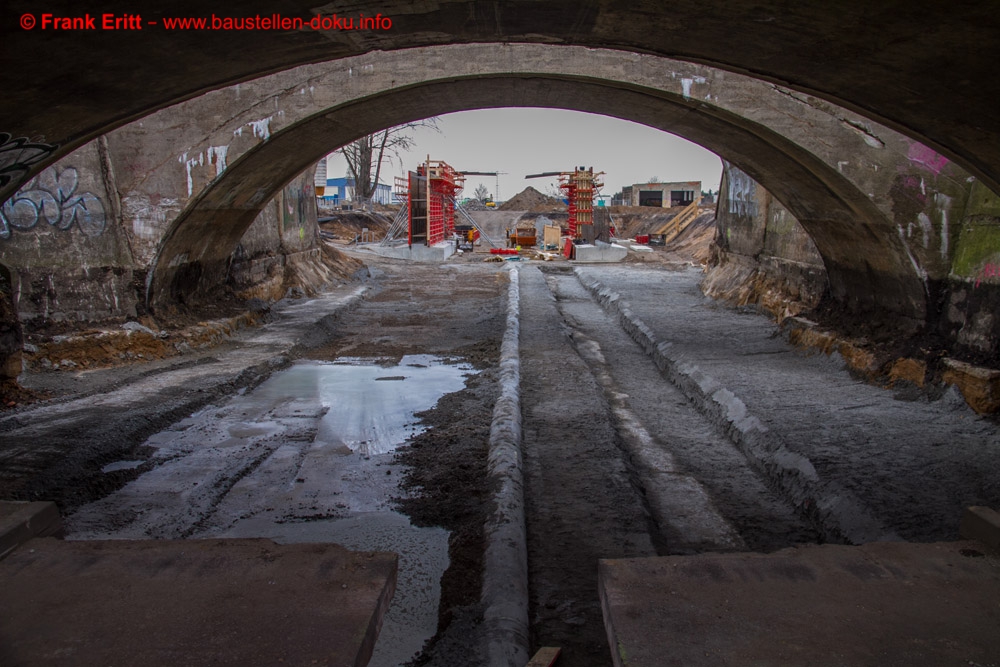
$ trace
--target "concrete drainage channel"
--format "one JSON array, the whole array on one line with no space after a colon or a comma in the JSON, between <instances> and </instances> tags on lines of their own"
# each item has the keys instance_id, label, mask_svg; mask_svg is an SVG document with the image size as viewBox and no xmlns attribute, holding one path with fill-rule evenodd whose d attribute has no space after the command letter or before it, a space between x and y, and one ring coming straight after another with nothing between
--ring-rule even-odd
<instances>
[{"instance_id":1,"label":"concrete drainage channel","mask_svg":"<svg viewBox=\"0 0 1000 667\"><path fill-rule=\"evenodd\" d=\"M795 506L808 512L828 540L861 544L878 540L899 539L889 532L854 499L850 493L833 483L820 480L812 463L805 457L789 450L778 435L769 431L736 395L697 367L672 353L671 343L658 341L656 335L632 310L623 298L577 268L575 276L603 307L616 316L624 330L648 355L673 384L678 387L707 418L723 427L728 437L761 472L778 487Z\"/></svg>"},{"instance_id":2,"label":"concrete drainage channel","mask_svg":"<svg viewBox=\"0 0 1000 667\"><path fill-rule=\"evenodd\" d=\"M519 324L520 301L518 271L513 267L510 272L506 326L500 353L500 395L494 408L490 436L488 469L491 487L497 489L494 496L495 510L485 528L486 540L482 595L486 633L486 653L489 667L522 667L529 659L528 577L521 447Z\"/></svg>"}]
</instances>

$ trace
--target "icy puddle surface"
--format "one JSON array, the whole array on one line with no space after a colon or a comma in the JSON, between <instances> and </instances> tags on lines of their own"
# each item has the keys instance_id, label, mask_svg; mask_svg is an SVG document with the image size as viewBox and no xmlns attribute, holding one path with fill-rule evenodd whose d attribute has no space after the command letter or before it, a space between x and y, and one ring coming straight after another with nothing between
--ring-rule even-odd
<instances>
[{"instance_id":1,"label":"icy puddle surface","mask_svg":"<svg viewBox=\"0 0 1000 667\"><path fill-rule=\"evenodd\" d=\"M253 390L208 407L149 438L145 444L155 449L158 465L109 496L81 508L66 521L70 539L158 539L236 537L270 538L280 543L333 542L355 550L390 551L400 555L397 587L371 660L371 667L390 667L409 661L436 632L441 576L449 565L447 530L412 526L406 516L395 511L393 499L406 494L398 485L406 469L393 462L395 449L423 429L414 413L432 408L443 395L463 389L466 376L476 372L468 365L449 363L430 355L408 355L397 365L387 366L374 359L341 359L334 362L302 361L273 376ZM106 472L135 467L140 461L109 463Z\"/></svg>"}]
</instances>

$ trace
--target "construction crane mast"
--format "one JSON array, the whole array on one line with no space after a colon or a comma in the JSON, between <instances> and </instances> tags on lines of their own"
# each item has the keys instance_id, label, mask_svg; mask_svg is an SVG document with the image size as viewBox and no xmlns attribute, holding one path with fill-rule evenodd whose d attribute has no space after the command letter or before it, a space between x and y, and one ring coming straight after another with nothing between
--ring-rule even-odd
<instances>
[{"instance_id":1,"label":"construction crane mast","mask_svg":"<svg viewBox=\"0 0 1000 667\"><path fill-rule=\"evenodd\" d=\"M494 200L499 203L500 202L499 179L499 175L505 175L509 172L503 172L495 171L491 172L473 171L463 171L459 172L464 176L493 176L496 180L496 185L494 193Z\"/></svg>"}]
</instances>

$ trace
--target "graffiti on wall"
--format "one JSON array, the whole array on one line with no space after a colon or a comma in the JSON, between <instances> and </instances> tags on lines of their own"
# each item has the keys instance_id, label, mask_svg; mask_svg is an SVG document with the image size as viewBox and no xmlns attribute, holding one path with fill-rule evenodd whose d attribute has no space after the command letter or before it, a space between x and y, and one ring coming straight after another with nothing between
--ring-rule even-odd
<instances>
[{"instance_id":1,"label":"graffiti on wall","mask_svg":"<svg viewBox=\"0 0 1000 667\"><path fill-rule=\"evenodd\" d=\"M986 263L977 276L974 285L975 288L979 288L983 281L992 278L1000 278L1000 265L992 263Z\"/></svg>"},{"instance_id":2,"label":"graffiti on wall","mask_svg":"<svg viewBox=\"0 0 1000 667\"><path fill-rule=\"evenodd\" d=\"M932 149L920 143L913 143L908 152L908 158L911 163L918 165L932 172L936 175L940 175L941 171L949 164L949 160Z\"/></svg>"},{"instance_id":3,"label":"graffiti on wall","mask_svg":"<svg viewBox=\"0 0 1000 667\"><path fill-rule=\"evenodd\" d=\"M21 182L27 175L31 167L46 159L58 146L29 141L26 137L13 138L11 134L4 132L0 132L0 190L12 182Z\"/></svg>"},{"instance_id":4,"label":"graffiti on wall","mask_svg":"<svg viewBox=\"0 0 1000 667\"><path fill-rule=\"evenodd\" d=\"M42 219L51 226L66 232L76 225L85 236L94 237L101 235L106 227L106 217L104 205L97 196L89 192L77 193L78 175L76 168L69 167L57 172L54 167L45 170L0 207L0 239L9 239L14 230L25 231L34 229Z\"/></svg>"},{"instance_id":5,"label":"graffiti on wall","mask_svg":"<svg viewBox=\"0 0 1000 667\"><path fill-rule=\"evenodd\" d=\"M756 182L746 173L731 164L728 168L728 190L729 212L738 216L755 217L758 212L758 204L756 194Z\"/></svg>"},{"instance_id":6,"label":"graffiti on wall","mask_svg":"<svg viewBox=\"0 0 1000 667\"><path fill-rule=\"evenodd\" d=\"M305 183L300 187L287 187L284 192L284 209L282 219L283 229L287 231L291 228L298 227L298 234L301 241L304 237L304 225L308 217L308 201L315 196L314 186L310 183Z\"/></svg>"}]
</instances>

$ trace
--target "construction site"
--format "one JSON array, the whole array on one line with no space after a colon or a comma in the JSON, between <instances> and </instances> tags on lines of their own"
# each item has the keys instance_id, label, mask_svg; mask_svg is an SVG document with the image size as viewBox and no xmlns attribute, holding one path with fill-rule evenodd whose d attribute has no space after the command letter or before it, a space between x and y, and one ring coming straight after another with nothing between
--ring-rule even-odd
<instances>
[{"instance_id":1,"label":"construction site","mask_svg":"<svg viewBox=\"0 0 1000 667\"><path fill-rule=\"evenodd\" d=\"M0 70L7 96L0 109L0 665L311 665L391 667L632 667L744 665L1000 667L1000 151L995 62L1000 40L992 5L974 2L960 12L927 1L859 17L853 5L757 3L752 10L682 2L668 9L553 2L518 9L385 3L392 30L342 33L303 30L171 31L155 27L169 18L140 0L145 34L55 33L28 9L0 35L33 66ZM390 186L373 174L370 197L347 192L356 176L326 178L329 152L421 117L508 106L598 113L684 137L721 157L721 181L696 181L693 171L635 182L601 160L601 138L579 133L570 163L547 153L526 156L542 173L514 173L490 154L506 138L486 132L469 164L421 145ZM294 0L274 0L272 21L312 11ZM123 43L172 57L179 75L159 58L124 57ZM935 28L934 41L915 38L913 25Z\"/></svg>"},{"instance_id":2,"label":"construction site","mask_svg":"<svg viewBox=\"0 0 1000 667\"><path fill-rule=\"evenodd\" d=\"M336 211L321 211L319 218L321 236L339 246L389 257L422 261L442 261L456 254L489 254L485 261L571 260L589 262L656 261L653 247L678 246L690 251L686 259L706 263L713 233L714 205L703 205L698 182L699 197L676 207L611 206L595 205L595 194L601 190L600 173L583 167L568 171L529 175L525 178L558 176L562 197L545 196L531 186L498 207L472 200L472 211L458 199L468 172L463 172L442 161L428 159L406 178L397 178L393 198L396 205L381 206L382 210L354 211L351 205Z\"/></svg>"}]
</instances>

